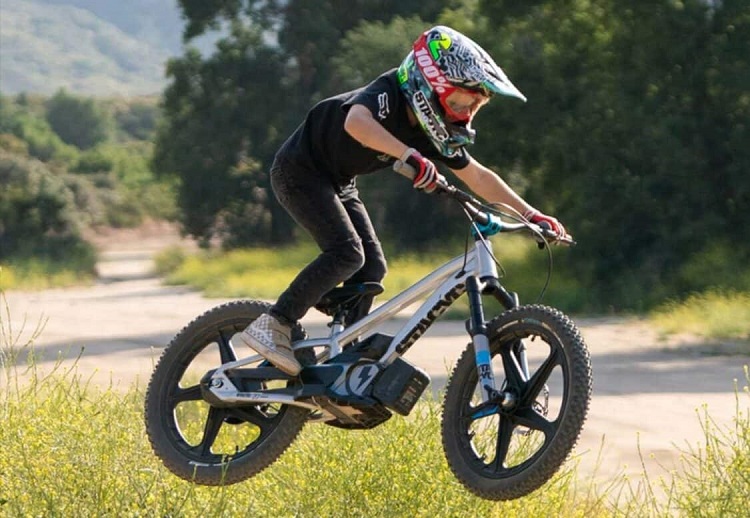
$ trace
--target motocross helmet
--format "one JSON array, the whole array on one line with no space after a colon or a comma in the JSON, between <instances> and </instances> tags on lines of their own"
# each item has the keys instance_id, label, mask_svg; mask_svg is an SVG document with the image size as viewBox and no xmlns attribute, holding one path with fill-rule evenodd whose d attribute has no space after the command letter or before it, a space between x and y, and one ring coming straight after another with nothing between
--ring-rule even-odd
<instances>
[{"instance_id":1,"label":"motocross helmet","mask_svg":"<svg viewBox=\"0 0 750 518\"><path fill-rule=\"evenodd\" d=\"M526 100L525 96L512 84L503 71L479 45L469 38L447 26L436 26L423 33L415 42L412 49L398 69L399 84L420 125L439 152L446 157L454 156L460 148L474 142L475 131L471 129L471 122L478 109L486 103L493 94L500 94Z\"/></svg>"}]
</instances>

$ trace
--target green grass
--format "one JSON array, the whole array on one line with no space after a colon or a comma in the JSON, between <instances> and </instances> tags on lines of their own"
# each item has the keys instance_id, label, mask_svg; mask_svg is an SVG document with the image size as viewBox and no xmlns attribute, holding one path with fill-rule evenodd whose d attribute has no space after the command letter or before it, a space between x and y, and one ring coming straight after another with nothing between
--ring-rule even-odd
<instances>
[{"instance_id":1,"label":"green grass","mask_svg":"<svg viewBox=\"0 0 750 518\"><path fill-rule=\"evenodd\" d=\"M322 425L310 425L277 463L249 481L225 488L201 488L170 475L151 453L142 425L143 394L135 388L123 394L111 389L96 390L72 371L46 377L32 375L27 385L18 388L12 375L0 398L0 414L5 424L0 431L0 516L208 516L463 516L470 515L585 516L587 504L575 495L571 467L563 471L541 491L518 501L498 504L480 500L467 493L451 475L440 450L438 410L435 403L422 403L410 419L394 419L372 431L347 432Z\"/></svg>"},{"instance_id":2,"label":"green grass","mask_svg":"<svg viewBox=\"0 0 750 518\"><path fill-rule=\"evenodd\" d=\"M319 251L313 244L305 243L300 245L279 247L274 249L264 248L235 250L227 252L205 252L187 256L178 248L168 249L158 255L155 262L157 272L165 276L167 284L186 284L201 290L206 296L215 297L275 299L304 267L318 255ZM423 255L410 254L398 257L389 262L389 273L384 282L387 296L395 294L409 286L453 256L435 253Z\"/></svg>"},{"instance_id":3,"label":"green grass","mask_svg":"<svg viewBox=\"0 0 750 518\"><path fill-rule=\"evenodd\" d=\"M0 442L0 516L364 516L551 516L574 517L621 516L742 516L750 489L750 420L741 410L738 394L738 416L732 428L722 429L705 416L706 441L701 447L683 453L683 470L669 481L661 480L635 487L623 477L608 481L606 494L578 472L573 461L537 492L515 501L499 503L484 501L466 492L449 471L441 450L439 430L440 408L435 401L423 401L408 418L396 417L372 431L345 431L321 425L308 425L292 447L271 467L246 482L223 488L199 487L172 476L152 454L142 425L143 391L135 386L125 392L93 387L73 369L42 376L32 367L14 367L4 362L0 391Z\"/></svg>"},{"instance_id":4,"label":"green grass","mask_svg":"<svg viewBox=\"0 0 750 518\"><path fill-rule=\"evenodd\" d=\"M650 314L649 318L659 329L668 334L687 333L710 339L733 339L746 340L750 339L750 293L746 292L718 291L709 291L692 295L682 301L672 301L658 308Z\"/></svg>"},{"instance_id":5,"label":"green grass","mask_svg":"<svg viewBox=\"0 0 750 518\"><path fill-rule=\"evenodd\" d=\"M156 257L156 271L165 277L168 284L190 285L210 297L276 299L300 271L319 254L316 245L308 243L271 249L266 248L236 250L224 253L209 251L187 256L180 248L169 248ZM535 302L544 284L547 273L546 253L538 251L535 244L517 235L495 240L495 253L501 263L507 288L520 293L522 301ZM383 282L386 290L379 300L385 300L398 294L452 258L463 253L463 247L454 250L419 253L387 253L388 273ZM552 281L543 302L566 311L577 309L585 299L575 280L559 272L553 272ZM462 316L466 314L466 300L460 299L452 310L452 314Z\"/></svg>"}]
</instances>

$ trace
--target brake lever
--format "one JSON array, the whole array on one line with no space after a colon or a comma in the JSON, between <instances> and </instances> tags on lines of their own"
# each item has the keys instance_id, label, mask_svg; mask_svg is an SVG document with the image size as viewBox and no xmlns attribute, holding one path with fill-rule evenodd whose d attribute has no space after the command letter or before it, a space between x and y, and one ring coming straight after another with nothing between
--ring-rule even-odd
<instances>
[{"instance_id":1,"label":"brake lever","mask_svg":"<svg viewBox=\"0 0 750 518\"><path fill-rule=\"evenodd\" d=\"M537 225L544 239L547 243L558 244L568 246L575 246L577 243L572 237L566 234L565 236L560 236L552 230L548 223L542 222ZM545 243L537 239L537 245L540 250L545 248Z\"/></svg>"}]
</instances>

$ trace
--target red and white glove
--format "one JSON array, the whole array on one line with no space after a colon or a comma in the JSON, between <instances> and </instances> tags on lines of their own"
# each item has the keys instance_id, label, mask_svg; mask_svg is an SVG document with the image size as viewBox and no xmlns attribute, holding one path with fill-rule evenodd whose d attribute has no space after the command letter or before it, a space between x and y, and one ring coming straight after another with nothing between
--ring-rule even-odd
<instances>
[{"instance_id":1,"label":"red and white glove","mask_svg":"<svg viewBox=\"0 0 750 518\"><path fill-rule=\"evenodd\" d=\"M563 238L567 236L567 233L564 227L556 218L546 215L535 209L525 212L523 217L532 223L542 226L548 226L550 230L556 233L559 238Z\"/></svg>"},{"instance_id":2,"label":"red and white glove","mask_svg":"<svg viewBox=\"0 0 750 518\"><path fill-rule=\"evenodd\" d=\"M445 178L438 172L436 167L433 162L423 157L419 152L412 148L409 148L400 159L416 170L416 174L413 180L413 187L420 190L423 190L428 193L432 193L437 187L438 183L446 183Z\"/></svg>"}]
</instances>

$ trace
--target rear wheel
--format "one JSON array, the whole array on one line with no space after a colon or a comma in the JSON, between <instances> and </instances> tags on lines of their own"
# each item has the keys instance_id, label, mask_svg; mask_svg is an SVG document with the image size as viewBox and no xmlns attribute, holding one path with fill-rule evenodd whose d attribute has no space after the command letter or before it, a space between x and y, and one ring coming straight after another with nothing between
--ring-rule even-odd
<instances>
[{"instance_id":1,"label":"rear wheel","mask_svg":"<svg viewBox=\"0 0 750 518\"><path fill-rule=\"evenodd\" d=\"M445 454L452 471L465 487L480 497L495 500L515 499L528 494L546 483L561 466L574 446L586 419L592 387L592 374L589 354L581 335L570 319L555 309L535 305L516 308L503 313L488 324L491 358L497 392L487 403L483 403L482 392L487 390L479 386L473 346L469 346L461 356L447 384L442 424L442 437ZM524 347L527 351L529 377L523 372L523 358L518 352Z\"/></svg>"},{"instance_id":2,"label":"rear wheel","mask_svg":"<svg viewBox=\"0 0 750 518\"><path fill-rule=\"evenodd\" d=\"M307 409L284 405L248 405L226 408L215 407L203 400L199 383L205 373L223 364L251 354L252 350L235 351L229 339L269 309L267 304L255 301L236 301L214 308L201 315L180 331L164 351L152 375L145 398L145 417L147 433L154 452L171 472L182 478L206 485L222 485L236 483L257 474L277 459L294 440L306 422L309 413ZM243 386L241 390L249 391L286 385L286 381L270 380L266 382L254 382L254 386ZM303 331L299 327L294 330L295 339L303 338Z\"/></svg>"}]
</instances>

